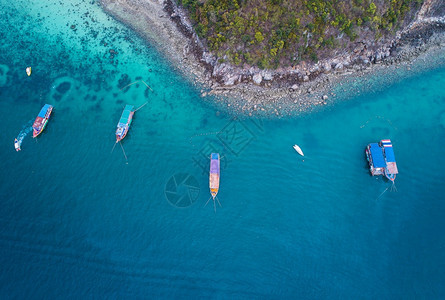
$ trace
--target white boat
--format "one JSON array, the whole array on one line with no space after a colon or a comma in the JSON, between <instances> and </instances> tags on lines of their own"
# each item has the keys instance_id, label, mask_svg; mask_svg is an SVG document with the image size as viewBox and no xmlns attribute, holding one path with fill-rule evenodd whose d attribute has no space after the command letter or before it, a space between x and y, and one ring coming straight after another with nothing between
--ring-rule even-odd
<instances>
[{"instance_id":1,"label":"white boat","mask_svg":"<svg viewBox=\"0 0 445 300\"><path fill-rule=\"evenodd\" d=\"M26 70L27 75L30 76L32 71L31 67L27 67Z\"/></svg>"},{"instance_id":2,"label":"white boat","mask_svg":"<svg viewBox=\"0 0 445 300\"><path fill-rule=\"evenodd\" d=\"M295 144L294 146L293 144L293 147L295 150L296 151L302 156L304 156L304 154L300 147L299 146Z\"/></svg>"},{"instance_id":3,"label":"white boat","mask_svg":"<svg viewBox=\"0 0 445 300\"><path fill-rule=\"evenodd\" d=\"M21 149L20 150L20 145L17 139L15 139L14 142L14 144L16 151L20 151Z\"/></svg>"}]
</instances>

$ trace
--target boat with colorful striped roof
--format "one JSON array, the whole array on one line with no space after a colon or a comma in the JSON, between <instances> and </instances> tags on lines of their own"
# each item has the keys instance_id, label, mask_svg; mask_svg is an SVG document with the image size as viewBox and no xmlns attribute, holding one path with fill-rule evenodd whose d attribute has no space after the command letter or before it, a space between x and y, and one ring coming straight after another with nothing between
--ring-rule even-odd
<instances>
[{"instance_id":1,"label":"boat with colorful striped roof","mask_svg":"<svg viewBox=\"0 0 445 300\"><path fill-rule=\"evenodd\" d=\"M32 127L33 129L33 138L37 137L38 135L42 133L47 124L53 109L53 105L45 104L42 108L34 122Z\"/></svg>"},{"instance_id":2,"label":"boat with colorful striped roof","mask_svg":"<svg viewBox=\"0 0 445 300\"><path fill-rule=\"evenodd\" d=\"M209 183L210 192L213 199L217 196L219 190L220 176L220 158L219 153L212 153L211 156L210 168Z\"/></svg>"}]
</instances>

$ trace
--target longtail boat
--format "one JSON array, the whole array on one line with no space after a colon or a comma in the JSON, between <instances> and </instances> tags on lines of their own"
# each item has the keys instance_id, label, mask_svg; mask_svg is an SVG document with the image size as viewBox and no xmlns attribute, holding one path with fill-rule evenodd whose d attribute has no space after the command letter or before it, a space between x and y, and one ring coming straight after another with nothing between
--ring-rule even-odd
<instances>
[{"instance_id":1,"label":"longtail boat","mask_svg":"<svg viewBox=\"0 0 445 300\"><path fill-rule=\"evenodd\" d=\"M380 145L383 151L385 159L386 165L386 167L384 171L385 176L390 180L394 182L395 178L398 173L397 165L396 164L395 157L391 141L390 139L385 139L380 141Z\"/></svg>"},{"instance_id":2,"label":"longtail boat","mask_svg":"<svg viewBox=\"0 0 445 300\"><path fill-rule=\"evenodd\" d=\"M53 109L53 105L45 104L42 108L34 122L32 127L33 129L33 138L37 137L44 129L46 126L49 118Z\"/></svg>"},{"instance_id":3,"label":"longtail boat","mask_svg":"<svg viewBox=\"0 0 445 300\"><path fill-rule=\"evenodd\" d=\"M220 157L218 153L212 153L211 156L210 169L209 184L211 196L212 196L214 200L217 195L219 189L220 175Z\"/></svg>"},{"instance_id":4,"label":"longtail boat","mask_svg":"<svg viewBox=\"0 0 445 300\"><path fill-rule=\"evenodd\" d=\"M116 143L122 140L127 134L130 127L135 110L133 105L126 105L117 126L116 135Z\"/></svg>"}]
</instances>

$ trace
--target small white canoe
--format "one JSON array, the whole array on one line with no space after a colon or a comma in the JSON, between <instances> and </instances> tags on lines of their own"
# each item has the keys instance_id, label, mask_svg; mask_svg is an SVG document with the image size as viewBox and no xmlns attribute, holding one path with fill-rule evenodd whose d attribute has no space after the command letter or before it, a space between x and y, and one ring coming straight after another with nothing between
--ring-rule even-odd
<instances>
[{"instance_id":1,"label":"small white canoe","mask_svg":"<svg viewBox=\"0 0 445 300\"><path fill-rule=\"evenodd\" d=\"M293 147L295 150L296 151L302 156L304 156L304 154L300 147L299 146L295 144L294 146L293 144Z\"/></svg>"},{"instance_id":2,"label":"small white canoe","mask_svg":"<svg viewBox=\"0 0 445 300\"><path fill-rule=\"evenodd\" d=\"M31 67L27 67L26 70L27 75L30 76L32 71Z\"/></svg>"},{"instance_id":3,"label":"small white canoe","mask_svg":"<svg viewBox=\"0 0 445 300\"><path fill-rule=\"evenodd\" d=\"M20 147L19 143L17 139L15 139L14 142L14 144L16 151L20 151L21 150Z\"/></svg>"}]
</instances>

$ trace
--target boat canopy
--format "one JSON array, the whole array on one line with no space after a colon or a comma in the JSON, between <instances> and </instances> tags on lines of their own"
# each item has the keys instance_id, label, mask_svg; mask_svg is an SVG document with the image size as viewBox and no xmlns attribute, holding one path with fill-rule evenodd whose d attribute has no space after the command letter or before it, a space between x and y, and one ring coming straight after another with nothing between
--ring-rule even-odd
<instances>
[{"instance_id":1,"label":"boat canopy","mask_svg":"<svg viewBox=\"0 0 445 300\"><path fill-rule=\"evenodd\" d=\"M395 159L394 151L393 150L392 146L390 147L386 147L385 145L384 149L387 163L388 162L396 162Z\"/></svg>"},{"instance_id":2,"label":"boat canopy","mask_svg":"<svg viewBox=\"0 0 445 300\"><path fill-rule=\"evenodd\" d=\"M43 123L44 119L43 117L37 117L34 123L33 122L33 127L34 129L39 130L39 129Z\"/></svg>"},{"instance_id":3,"label":"boat canopy","mask_svg":"<svg viewBox=\"0 0 445 300\"><path fill-rule=\"evenodd\" d=\"M210 190L211 189L219 189L219 175L217 174L210 174L209 183Z\"/></svg>"},{"instance_id":4,"label":"boat canopy","mask_svg":"<svg viewBox=\"0 0 445 300\"><path fill-rule=\"evenodd\" d=\"M397 166L395 162L388 162L387 165L387 172L390 174L398 174L398 171Z\"/></svg>"},{"instance_id":5,"label":"boat canopy","mask_svg":"<svg viewBox=\"0 0 445 300\"><path fill-rule=\"evenodd\" d=\"M44 118L48 110L51 106L52 105L46 104L45 104L41 110L38 115L38 117Z\"/></svg>"},{"instance_id":6,"label":"boat canopy","mask_svg":"<svg viewBox=\"0 0 445 300\"><path fill-rule=\"evenodd\" d=\"M381 140L381 144L383 147L384 152L387 165L387 172L390 174L398 174L398 171L395 159L395 157L392 145L391 140L387 139L383 139L385 140Z\"/></svg>"},{"instance_id":7,"label":"boat canopy","mask_svg":"<svg viewBox=\"0 0 445 300\"><path fill-rule=\"evenodd\" d=\"M121 118L118 123L127 124L131 113L133 110L134 106L130 105L126 105L121 117Z\"/></svg>"},{"instance_id":8,"label":"boat canopy","mask_svg":"<svg viewBox=\"0 0 445 300\"><path fill-rule=\"evenodd\" d=\"M376 168L385 168L386 166L386 164L381 147L376 143L371 143L370 146L370 151L371 153L373 166Z\"/></svg>"},{"instance_id":9,"label":"boat canopy","mask_svg":"<svg viewBox=\"0 0 445 300\"><path fill-rule=\"evenodd\" d=\"M209 185L213 197L214 196L215 198L217 191L218 193L219 186L220 166L220 158L218 153L212 153L211 156L210 170Z\"/></svg>"},{"instance_id":10,"label":"boat canopy","mask_svg":"<svg viewBox=\"0 0 445 300\"><path fill-rule=\"evenodd\" d=\"M217 153L213 153L212 152L211 157L210 174L220 174L220 169L219 154Z\"/></svg>"},{"instance_id":11,"label":"boat canopy","mask_svg":"<svg viewBox=\"0 0 445 300\"><path fill-rule=\"evenodd\" d=\"M391 141L388 139L384 140L382 140L381 143L384 149L386 160L388 162L396 162L395 159L395 157Z\"/></svg>"}]
</instances>

